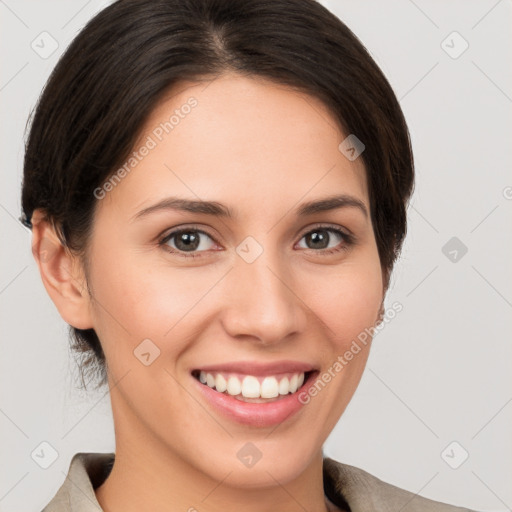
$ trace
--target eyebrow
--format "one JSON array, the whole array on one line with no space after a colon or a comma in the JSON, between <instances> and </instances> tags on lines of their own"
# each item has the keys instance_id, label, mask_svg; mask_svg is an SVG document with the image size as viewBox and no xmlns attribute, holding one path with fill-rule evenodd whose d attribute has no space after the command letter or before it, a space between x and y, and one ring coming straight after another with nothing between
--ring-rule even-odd
<instances>
[{"instance_id":1,"label":"eyebrow","mask_svg":"<svg viewBox=\"0 0 512 512\"><path fill-rule=\"evenodd\" d=\"M148 215L154 212L165 210L175 210L202 214L231 219L235 218L233 211L228 207L219 202L213 201L193 200L174 197L168 197L151 206L145 208L136 214L131 220L135 220ZM328 197L304 203L300 207L295 210L295 215L299 217L306 217L320 212L324 212L336 209L349 207L359 209L368 219L368 212L364 203L359 199L349 195L343 194Z\"/></svg>"},{"instance_id":2,"label":"eyebrow","mask_svg":"<svg viewBox=\"0 0 512 512\"><path fill-rule=\"evenodd\" d=\"M315 214L315 213L329 211L334 209L351 207L359 209L363 213L366 218L368 218L368 212L364 203L358 198L348 195L341 195L331 196L326 198L305 203L300 206L296 211L296 215L300 217Z\"/></svg>"}]
</instances>

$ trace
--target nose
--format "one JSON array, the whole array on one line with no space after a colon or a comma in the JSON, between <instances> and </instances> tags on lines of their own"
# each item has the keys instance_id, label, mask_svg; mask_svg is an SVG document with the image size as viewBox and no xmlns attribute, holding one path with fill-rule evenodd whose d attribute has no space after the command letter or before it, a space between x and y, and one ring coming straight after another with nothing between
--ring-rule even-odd
<instances>
[{"instance_id":1,"label":"nose","mask_svg":"<svg viewBox=\"0 0 512 512\"><path fill-rule=\"evenodd\" d=\"M289 341L295 336L302 332L307 324L307 307L299 291L294 290L295 279L289 266L272 251L266 250L252 263L245 261L242 257L236 256L234 266L225 278L225 291L222 312L222 322L226 332L234 338L243 339L251 339L261 344L269 345Z\"/></svg>"}]
</instances>

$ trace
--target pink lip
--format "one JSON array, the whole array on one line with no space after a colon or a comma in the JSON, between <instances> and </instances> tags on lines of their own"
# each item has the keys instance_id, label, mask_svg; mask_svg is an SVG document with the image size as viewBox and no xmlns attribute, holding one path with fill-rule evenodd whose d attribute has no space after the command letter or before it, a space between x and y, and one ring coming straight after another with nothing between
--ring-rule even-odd
<instances>
[{"instance_id":1,"label":"pink lip","mask_svg":"<svg viewBox=\"0 0 512 512\"><path fill-rule=\"evenodd\" d=\"M230 419L242 424L258 427L266 427L275 425L283 422L297 413L305 405L299 401L299 397L310 386L314 384L316 372L313 372L307 379L298 391L272 402L262 403L250 403L241 401L227 394L218 392L206 385L201 383L196 378L192 377L200 392L211 406L223 415ZM209 371L216 371L216 368L226 369L225 365L215 367L209 367ZM303 371L294 367L293 371ZM239 370L240 366L235 366Z\"/></svg>"},{"instance_id":2,"label":"pink lip","mask_svg":"<svg viewBox=\"0 0 512 512\"><path fill-rule=\"evenodd\" d=\"M214 372L237 373L256 376L260 376L275 375L281 373L296 373L312 371L316 369L311 364L295 361L290 361L285 360L268 363L259 363L247 361L231 362L214 365L204 366L199 367L195 370L201 370L207 372Z\"/></svg>"}]
</instances>

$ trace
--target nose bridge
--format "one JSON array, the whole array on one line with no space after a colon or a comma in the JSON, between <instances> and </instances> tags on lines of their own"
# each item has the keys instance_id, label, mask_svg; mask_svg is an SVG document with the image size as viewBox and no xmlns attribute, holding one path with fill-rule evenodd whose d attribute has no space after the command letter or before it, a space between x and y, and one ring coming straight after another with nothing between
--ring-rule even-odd
<instances>
[{"instance_id":1,"label":"nose bridge","mask_svg":"<svg viewBox=\"0 0 512 512\"><path fill-rule=\"evenodd\" d=\"M264 343L274 343L302 330L305 324L304 305L293 291L293 274L277 247L271 246L267 236L265 246L252 237L248 237L237 246L233 270L229 273L224 318L225 329L233 336L251 336Z\"/></svg>"}]
</instances>

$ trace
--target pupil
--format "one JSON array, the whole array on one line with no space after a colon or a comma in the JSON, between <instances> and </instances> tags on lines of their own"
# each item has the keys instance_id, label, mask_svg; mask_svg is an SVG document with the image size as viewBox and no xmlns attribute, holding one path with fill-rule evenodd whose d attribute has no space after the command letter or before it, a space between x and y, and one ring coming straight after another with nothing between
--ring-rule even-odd
<instances>
[{"instance_id":1,"label":"pupil","mask_svg":"<svg viewBox=\"0 0 512 512\"><path fill-rule=\"evenodd\" d=\"M309 236L309 237L311 241L312 241L314 246L313 248L318 248L322 249L327 247L328 243L328 236L326 230L318 230L314 232Z\"/></svg>"},{"instance_id":2,"label":"pupil","mask_svg":"<svg viewBox=\"0 0 512 512\"><path fill-rule=\"evenodd\" d=\"M181 233L178 237L176 241L176 246L181 250L190 250L197 249L199 242L199 237L195 234L188 232L184 232L186 233Z\"/></svg>"}]
</instances>

